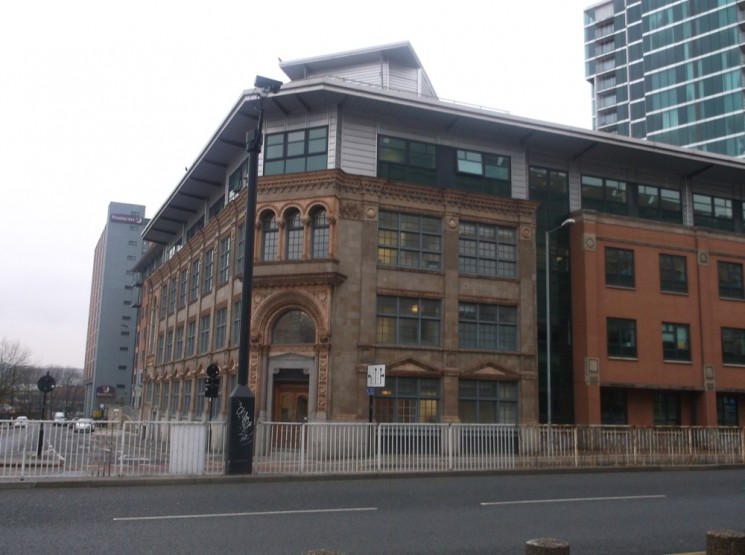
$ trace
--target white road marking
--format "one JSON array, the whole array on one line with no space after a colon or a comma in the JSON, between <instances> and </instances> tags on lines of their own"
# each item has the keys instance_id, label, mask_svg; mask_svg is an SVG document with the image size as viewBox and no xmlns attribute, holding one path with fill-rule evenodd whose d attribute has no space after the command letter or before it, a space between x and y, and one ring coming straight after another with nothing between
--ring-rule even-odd
<instances>
[{"instance_id":1,"label":"white road marking","mask_svg":"<svg viewBox=\"0 0 745 555\"><path fill-rule=\"evenodd\" d=\"M169 515L155 516L133 517L115 517L112 521L142 521L182 519L215 518L258 516L292 515L303 514L334 513L351 512L378 511L377 507L359 507L357 508L346 508L326 509L304 510L270 511L231 513L198 514L190 515Z\"/></svg>"},{"instance_id":2,"label":"white road marking","mask_svg":"<svg viewBox=\"0 0 745 555\"><path fill-rule=\"evenodd\" d=\"M514 505L527 504L561 503L574 502L609 501L624 500L654 499L665 498L667 495L643 495L641 496L602 497L576 498L566 498L554 499L532 500L511 501L497 502L481 502L480 506Z\"/></svg>"}]
</instances>

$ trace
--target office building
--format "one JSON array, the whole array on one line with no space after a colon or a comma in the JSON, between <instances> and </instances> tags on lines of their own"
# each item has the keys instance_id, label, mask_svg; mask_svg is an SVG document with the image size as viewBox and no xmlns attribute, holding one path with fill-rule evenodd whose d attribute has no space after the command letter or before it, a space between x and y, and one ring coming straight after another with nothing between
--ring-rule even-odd
<instances>
[{"instance_id":1,"label":"office building","mask_svg":"<svg viewBox=\"0 0 745 555\"><path fill-rule=\"evenodd\" d=\"M84 367L85 403L85 416L96 414L103 416L109 406L129 406L130 400L137 317L134 293L135 275L132 269L143 254L142 231L146 223L144 206L124 203L111 202L108 208L106 224L95 248Z\"/></svg>"},{"instance_id":2,"label":"office building","mask_svg":"<svg viewBox=\"0 0 745 555\"><path fill-rule=\"evenodd\" d=\"M570 423L576 420L599 425L603 409L591 404L613 387L725 392L740 416L745 405L745 380L737 370L737 357L716 358L722 349L711 330L701 356L690 360L684 383L659 379L652 350L638 348L635 381L623 381L605 356L607 320L584 306L602 294L599 269L606 245L625 250L641 248L638 238L603 225L656 230L645 249L674 244L665 234L681 238L669 255L685 256L691 276L701 259L694 241L707 234L727 238L705 249L713 269L725 261L733 292L738 268L742 271L743 210L745 163L734 158L532 120L440 100L409 42L280 63L288 81L276 92L245 91L142 233L150 247L134 268L143 276L134 375L142 377L141 417L152 419L225 419L228 396L236 385L245 225L255 229L248 385L255 394L259 421L355 421L515 423ZM259 104L265 110L264 149L259 161L256 220L246 223L246 135L255 129ZM210 403L204 396L206 369L212 363L220 367L219 397ZM744 327L722 316L708 324L727 329L730 353ZM384 387L367 387L367 367L385 365ZM710 286L688 302L716 302L719 292ZM649 308L636 300L620 315L607 306L608 317L631 319L633 307ZM626 395L628 422L637 422L637 397ZM695 313L668 320L696 330ZM593 286L574 283L595 266ZM696 423L711 423L708 405L698 411ZM720 203L730 204L731 219L718 218ZM547 371L547 320L550 324L550 375ZM632 294L645 295L649 288L640 284ZM551 307L546 304L546 281L551 292ZM575 223L558 227L571 216Z\"/></svg>"},{"instance_id":3,"label":"office building","mask_svg":"<svg viewBox=\"0 0 745 555\"><path fill-rule=\"evenodd\" d=\"M745 30L745 2L737 0L608 0L589 7L585 12L585 42L586 76L592 87L594 129L737 157L745 157Z\"/></svg>"}]
</instances>

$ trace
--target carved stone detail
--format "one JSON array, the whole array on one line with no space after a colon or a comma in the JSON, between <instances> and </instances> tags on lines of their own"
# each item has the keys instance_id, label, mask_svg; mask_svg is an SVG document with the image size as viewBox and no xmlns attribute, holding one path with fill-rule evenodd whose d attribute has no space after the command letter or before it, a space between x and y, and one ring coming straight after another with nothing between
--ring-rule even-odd
<instances>
[{"instance_id":1,"label":"carved stone detail","mask_svg":"<svg viewBox=\"0 0 745 555\"><path fill-rule=\"evenodd\" d=\"M585 381L586 385L599 385L599 359L592 357L586 357L584 362L585 376Z\"/></svg>"},{"instance_id":2,"label":"carved stone detail","mask_svg":"<svg viewBox=\"0 0 745 555\"><path fill-rule=\"evenodd\" d=\"M363 216L362 207L356 203L352 203L346 202L341 205L340 212L340 217L344 219L353 220L361 220Z\"/></svg>"}]
</instances>

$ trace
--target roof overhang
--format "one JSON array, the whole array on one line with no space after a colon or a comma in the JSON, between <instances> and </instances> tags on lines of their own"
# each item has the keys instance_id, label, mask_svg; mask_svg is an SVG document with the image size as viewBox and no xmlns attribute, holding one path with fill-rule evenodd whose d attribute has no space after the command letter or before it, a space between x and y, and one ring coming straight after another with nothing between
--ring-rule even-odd
<instances>
[{"instance_id":1,"label":"roof overhang","mask_svg":"<svg viewBox=\"0 0 745 555\"><path fill-rule=\"evenodd\" d=\"M266 119L281 118L298 111L321 111L333 106L346 110L382 115L392 121L417 121L432 129L445 129L460 136L479 136L487 140L496 136L503 142L516 142L533 151L551 153L553 157L579 161L586 159L594 163L633 167L638 170L664 174L669 178L709 180L721 183L745 183L745 161L736 158L707 153L663 144L524 118L503 113L401 92L384 90L371 86L330 77L288 82L277 93L262 99ZM144 240L166 245L171 243L181 235L187 222L203 208L206 201L225 186L225 175L229 166L244 148L246 131L256 125L260 99L257 90L247 90L243 94L174 190L143 231Z\"/></svg>"}]
</instances>

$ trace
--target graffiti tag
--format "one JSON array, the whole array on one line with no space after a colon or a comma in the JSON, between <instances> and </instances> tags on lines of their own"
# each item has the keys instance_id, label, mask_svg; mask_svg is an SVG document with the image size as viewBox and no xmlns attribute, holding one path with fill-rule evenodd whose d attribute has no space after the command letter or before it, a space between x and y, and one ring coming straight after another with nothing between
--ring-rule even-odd
<instances>
[{"instance_id":1,"label":"graffiti tag","mask_svg":"<svg viewBox=\"0 0 745 555\"><path fill-rule=\"evenodd\" d=\"M246 446L251 444L253 440L253 425L252 416L245 407L242 402L239 402L239 406L236 412L236 416L239 421L238 439L241 446Z\"/></svg>"}]
</instances>

